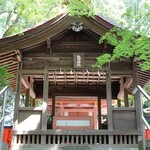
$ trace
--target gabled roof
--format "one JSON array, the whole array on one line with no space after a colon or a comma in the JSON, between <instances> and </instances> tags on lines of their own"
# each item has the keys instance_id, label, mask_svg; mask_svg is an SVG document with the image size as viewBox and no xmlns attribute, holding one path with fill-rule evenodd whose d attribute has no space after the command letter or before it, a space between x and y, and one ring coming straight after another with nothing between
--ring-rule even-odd
<instances>
[{"instance_id":1,"label":"gabled roof","mask_svg":"<svg viewBox=\"0 0 150 150\"><path fill-rule=\"evenodd\" d=\"M17 35L0 39L0 53L21 49L29 46L37 44L46 40L46 38L51 38L53 37L64 30L68 28L77 20L78 20L83 23L86 27L87 28L93 31L99 35L103 35L104 34L108 31L114 27L115 26L111 23L98 16L96 16L93 18L84 17L78 18L72 17L68 15L64 14L66 15L61 15L54 18L36 27L30 29L24 32L20 35Z\"/></svg>"},{"instance_id":2,"label":"gabled roof","mask_svg":"<svg viewBox=\"0 0 150 150\"><path fill-rule=\"evenodd\" d=\"M15 91L17 73L18 63L17 61L13 61L13 59L17 57L19 53L18 49L19 50L21 51L23 49L33 46L37 45L44 42L49 38L55 38L59 33L63 33L70 29L73 23L76 21L82 22L84 24L85 28L93 32L99 36L101 36L114 27L114 24L104 18L99 16L95 16L94 18L83 17L79 18L72 17L65 14L64 15L60 15L35 27L23 32L23 34L19 35L12 36L0 39L0 66L7 64L9 65L9 72L13 74L15 76L9 80L10 83L14 91ZM141 72L138 68L138 77L141 85L144 86L146 82L150 80L149 71L143 72Z\"/></svg>"}]
</instances>

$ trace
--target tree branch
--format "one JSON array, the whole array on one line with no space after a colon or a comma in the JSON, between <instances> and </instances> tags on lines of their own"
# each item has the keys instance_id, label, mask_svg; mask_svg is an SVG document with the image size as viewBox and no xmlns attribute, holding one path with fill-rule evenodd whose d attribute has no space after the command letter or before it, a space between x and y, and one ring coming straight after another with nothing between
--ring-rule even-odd
<instances>
[{"instance_id":1,"label":"tree branch","mask_svg":"<svg viewBox=\"0 0 150 150\"><path fill-rule=\"evenodd\" d=\"M20 17L17 13L17 15L15 19L12 24L12 25L9 26L5 32L2 37L6 37L15 24L19 22Z\"/></svg>"}]
</instances>

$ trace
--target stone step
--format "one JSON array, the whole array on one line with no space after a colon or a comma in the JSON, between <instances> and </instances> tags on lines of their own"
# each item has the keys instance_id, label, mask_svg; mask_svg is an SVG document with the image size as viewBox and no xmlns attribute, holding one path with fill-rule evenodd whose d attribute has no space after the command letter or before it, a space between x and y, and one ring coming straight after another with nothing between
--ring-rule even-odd
<instances>
[{"instance_id":1,"label":"stone step","mask_svg":"<svg viewBox=\"0 0 150 150\"><path fill-rule=\"evenodd\" d=\"M11 150L138 150L138 146L136 145L128 145L130 144L126 145L56 145L58 144L52 145L29 145L25 144L27 145L16 145L12 146Z\"/></svg>"}]
</instances>

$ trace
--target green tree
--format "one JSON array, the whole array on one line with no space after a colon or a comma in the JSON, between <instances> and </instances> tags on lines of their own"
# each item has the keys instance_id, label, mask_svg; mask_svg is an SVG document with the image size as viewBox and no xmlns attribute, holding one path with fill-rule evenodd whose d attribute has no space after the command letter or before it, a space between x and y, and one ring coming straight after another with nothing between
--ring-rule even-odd
<instances>
[{"instance_id":1,"label":"green tree","mask_svg":"<svg viewBox=\"0 0 150 150\"><path fill-rule=\"evenodd\" d=\"M71 15L80 16L84 15L88 16L92 16L95 14L100 14L112 19L114 19L114 18L119 20L121 15L117 12L120 12L122 13L124 9L123 8L124 6L122 1L121 4L119 0L116 0L120 3L117 6L116 3L110 0L31 0L0 0L0 31L1 37L4 37L12 35L20 32L27 28L29 28L36 25L43 20L52 18L62 13L68 13ZM122 8L122 11L118 10ZM115 15L111 15L115 13Z\"/></svg>"},{"instance_id":2,"label":"green tree","mask_svg":"<svg viewBox=\"0 0 150 150\"><path fill-rule=\"evenodd\" d=\"M8 81L6 79L13 77L12 76L8 71L8 66L6 65L2 66L0 66L0 89L2 89L5 85L9 85Z\"/></svg>"},{"instance_id":3,"label":"green tree","mask_svg":"<svg viewBox=\"0 0 150 150\"><path fill-rule=\"evenodd\" d=\"M132 0L127 0L125 4L126 4L126 13L122 16L124 21L119 23L124 26L119 28L116 27L107 33L100 39L100 43L101 43L105 40L110 44L114 46L114 49L112 54L107 53L97 58L97 63L93 66L97 67L101 67L100 68L106 63L113 61L119 60L123 58L129 58L133 57L137 59L137 61L141 61L140 65L143 70L150 70L150 48L149 50L150 44L150 38L149 40L150 34L150 2L148 1L138 0L130 1Z\"/></svg>"},{"instance_id":4,"label":"green tree","mask_svg":"<svg viewBox=\"0 0 150 150\"><path fill-rule=\"evenodd\" d=\"M60 8L64 6L62 4L61 6L62 0L20 0L0 0L0 25L1 29L0 30L2 37L4 37L21 32L24 29L28 28L35 25L45 19L52 18L58 14Z\"/></svg>"}]
</instances>

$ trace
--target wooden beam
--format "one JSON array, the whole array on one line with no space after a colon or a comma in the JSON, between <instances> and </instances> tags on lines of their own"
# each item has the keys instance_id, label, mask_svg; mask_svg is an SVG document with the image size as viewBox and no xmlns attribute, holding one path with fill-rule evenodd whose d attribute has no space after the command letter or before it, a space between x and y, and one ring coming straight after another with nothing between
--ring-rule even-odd
<instances>
[{"instance_id":1,"label":"wooden beam","mask_svg":"<svg viewBox=\"0 0 150 150\"><path fill-rule=\"evenodd\" d=\"M99 44L98 45L98 40L97 42L87 41L88 42L83 41L79 41L75 42L77 41L70 42L72 41L68 41L62 42L63 41L59 41L57 42L53 42L52 47L54 48L60 46L92 46L90 45L99 46L101 48Z\"/></svg>"},{"instance_id":2,"label":"wooden beam","mask_svg":"<svg viewBox=\"0 0 150 150\"><path fill-rule=\"evenodd\" d=\"M8 54L9 53L1 54L0 52L0 60L9 58L15 55L14 51L12 52Z\"/></svg>"},{"instance_id":3,"label":"wooden beam","mask_svg":"<svg viewBox=\"0 0 150 150\"><path fill-rule=\"evenodd\" d=\"M18 70L19 73L26 74L41 74L42 73L43 75L44 69L42 70L34 70L24 69L22 70Z\"/></svg>"},{"instance_id":4,"label":"wooden beam","mask_svg":"<svg viewBox=\"0 0 150 150\"><path fill-rule=\"evenodd\" d=\"M35 94L34 90L31 85L25 77L23 75L21 82L22 80L22 82L26 89L29 89L30 96L34 99L36 98L36 94Z\"/></svg>"},{"instance_id":5,"label":"wooden beam","mask_svg":"<svg viewBox=\"0 0 150 150\"><path fill-rule=\"evenodd\" d=\"M126 89L131 85L132 81L132 77L128 77L123 85L122 85L120 90L117 96L117 99L121 99L124 93L124 89Z\"/></svg>"},{"instance_id":6,"label":"wooden beam","mask_svg":"<svg viewBox=\"0 0 150 150\"><path fill-rule=\"evenodd\" d=\"M111 75L116 75L125 76L128 75L126 76L131 75L132 75L134 71L132 70L111 70Z\"/></svg>"},{"instance_id":7,"label":"wooden beam","mask_svg":"<svg viewBox=\"0 0 150 150\"><path fill-rule=\"evenodd\" d=\"M64 110L63 108L63 112L94 112L94 109L89 109L77 108L69 109L65 108Z\"/></svg>"},{"instance_id":8,"label":"wooden beam","mask_svg":"<svg viewBox=\"0 0 150 150\"><path fill-rule=\"evenodd\" d=\"M50 54L40 53L25 53L27 54L23 54L23 58L25 59L34 58L42 58L40 59L45 58L49 58L49 59L53 57L66 58L72 58L73 56L73 54L71 53L54 53ZM101 53L86 53L84 54L85 58L88 57L94 57L94 58L99 56L103 53L99 52Z\"/></svg>"},{"instance_id":9,"label":"wooden beam","mask_svg":"<svg viewBox=\"0 0 150 150\"><path fill-rule=\"evenodd\" d=\"M98 93L85 93L87 92L81 93L57 93L59 92L55 93L55 96L97 96Z\"/></svg>"}]
</instances>

